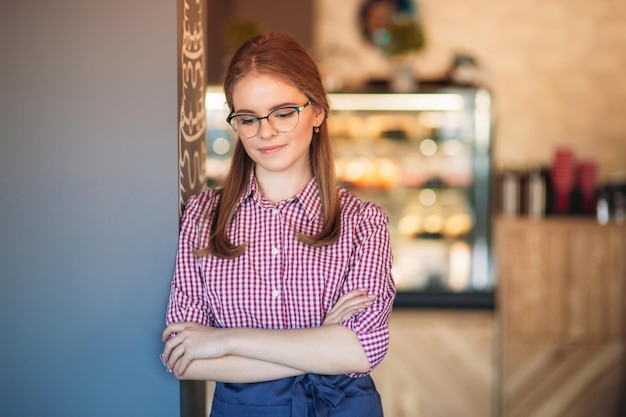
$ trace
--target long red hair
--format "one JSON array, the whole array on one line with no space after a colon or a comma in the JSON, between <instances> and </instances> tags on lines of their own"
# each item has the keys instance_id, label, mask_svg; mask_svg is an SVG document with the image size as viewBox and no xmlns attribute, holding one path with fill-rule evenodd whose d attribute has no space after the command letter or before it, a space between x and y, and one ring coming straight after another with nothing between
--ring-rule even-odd
<instances>
[{"instance_id":1,"label":"long red hair","mask_svg":"<svg viewBox=\"0 0 626 417\"><path fill-rule=\"evenodd\" d=\"M294 86L324 109L324 119L314 136L309 150L312 172L316 180L321 198L321 230L315 235L298 234L298 239L312 246L319 247L335 243L340 236L340 205L334 163L327 125L329 110L328 98L316 63L306 49L288 34L278 33L268 33L255 36L246 41L235 53L228 68L224 83L224 91L229 108L233 111L233 88L238 81L247 75L254 73L276 77ZM232 259L242 254L246 244L235 245L230 242L227 233L242 195L245 192L254 163L247 154L240 141L237 141L229 170L225 179L214 215L207 247L196 252L198 256L211 255Z\"/></svg>"}]
</instances>

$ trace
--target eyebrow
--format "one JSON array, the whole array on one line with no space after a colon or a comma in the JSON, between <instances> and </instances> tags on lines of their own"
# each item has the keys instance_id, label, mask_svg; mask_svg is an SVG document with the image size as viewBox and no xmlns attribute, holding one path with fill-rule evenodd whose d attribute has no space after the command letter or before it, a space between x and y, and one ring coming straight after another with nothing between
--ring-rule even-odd
<instances>
[{"instance_id":1,"label":"eyebrow","mask_svg":"<svg viewBox=\"0 0 626 417\"><path fill-rule=\"evenodd\" d=\"M280 108L287 107L297 107L302 105L300 104L296 104L293 102L286 102L270 107L270 112L271 112ZM254 110L246 109L240 109L236 111L235 110L234 114L248 114L255 115L258 114L253 111Z\"/></svg>"}]
</instances>

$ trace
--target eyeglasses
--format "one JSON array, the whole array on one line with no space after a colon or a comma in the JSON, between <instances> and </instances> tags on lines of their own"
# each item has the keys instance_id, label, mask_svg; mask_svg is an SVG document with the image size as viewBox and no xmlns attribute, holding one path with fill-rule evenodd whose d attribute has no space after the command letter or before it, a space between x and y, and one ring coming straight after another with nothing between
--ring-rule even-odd
<instances>
[{"instance_id":1,"label":"eyeglasses","mask_svg":"<svg viewBox=\"0 0 626 417\"><path fill-rule=\"evenodd\" d=\"M235 132L242 138L250 138L254 136L259 132L262 119L266 119L272 128L281 133L287 133L293 131L297 126L299 122L299 115L301 111L311 104L314 101L310 98L309 101L300 106L286 106L274 110L266 116L260 117L250 114L232 114L228 116L226 120Z\"/></svg>"}]
</instances>

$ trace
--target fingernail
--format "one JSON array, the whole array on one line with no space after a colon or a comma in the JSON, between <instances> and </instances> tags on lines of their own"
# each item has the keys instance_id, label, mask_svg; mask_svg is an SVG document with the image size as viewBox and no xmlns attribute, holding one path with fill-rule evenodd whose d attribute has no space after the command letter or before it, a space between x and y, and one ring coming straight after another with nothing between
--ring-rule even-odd
<instances>
[{"instance_id":1,"label":"fingernail","mask_svg":"<svg viewBox=\"0 0 626 417\"><path fill-rule=\"evenodd\" d=\"M367 297L371 299L374 299L378 296L375 294L368 294Z\"/></svg>"}]
</instances>

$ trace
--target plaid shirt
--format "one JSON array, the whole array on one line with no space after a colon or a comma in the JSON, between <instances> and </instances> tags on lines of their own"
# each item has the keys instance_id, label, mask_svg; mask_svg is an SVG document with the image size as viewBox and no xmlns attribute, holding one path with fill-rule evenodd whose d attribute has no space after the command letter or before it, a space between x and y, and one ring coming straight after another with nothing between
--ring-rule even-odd
<instances>
[{"instance_id":1,"label":"plaid shirt","mask_svg":"<svg viewBox=\"0 0 626 417\"><path fill-rule=\"evenodd\" d=\"M167 313L167 322L189 321L220 328L241 327L276 329L310 328L322 325L325 316L341 295L358 288L366 288L377 297L374 304L361 313L342 323L356 333L366 353L372 369L383 359L389 344L388 323L396 291L391 274L392 259L388 229L388 218L381 208L372 203L364 202L348 191L340 187L342 233L338 241L331 246L315 248L298 241L295 233L313 234L321 230L319 218L321 207L319 193L314 179L293 198L274 204L261 196L253 174L228 231L233 244L248 243L244 253L236 259L226 260L211 256L197 258L192 250L206 246L213 212L219 197L215 190L208 190L188 200L183 218L175 270Z\"/></svg>"}]
</instances>

